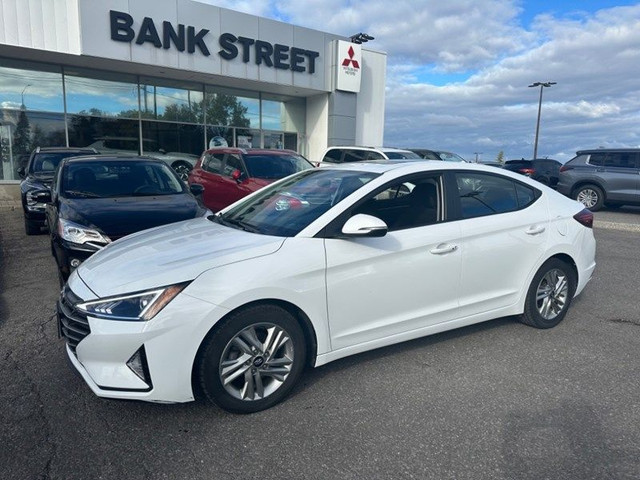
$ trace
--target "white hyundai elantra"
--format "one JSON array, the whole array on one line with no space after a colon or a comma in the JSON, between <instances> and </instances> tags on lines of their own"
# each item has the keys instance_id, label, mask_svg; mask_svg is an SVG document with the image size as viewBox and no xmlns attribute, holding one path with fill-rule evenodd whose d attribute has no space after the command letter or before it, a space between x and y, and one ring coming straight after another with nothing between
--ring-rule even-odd
<instances>
[{"instance_id":1,"label":"white hyundai elantra","mask_svg":"<svg viewBox=\"0 0 640 480\"><path fill-rule=\"evenodd\" d=\"M289 393L306 366L319 366L348 355L500 317L518 314L524 323L539 328L553 327L565 317L573 297L582 291L595 269L595 242L592 229L593 215L581 205L526 177L480 165L422 161L407 163L354 163L346 166L307 170L270 185L211 216L147 230L112 243L86 261L73 273L58 302L59 327L71 362L98 396L159 402L184 402L193 400L197 391L228 411L253 412L273 406Z\"/></svg>"}]
</instances>

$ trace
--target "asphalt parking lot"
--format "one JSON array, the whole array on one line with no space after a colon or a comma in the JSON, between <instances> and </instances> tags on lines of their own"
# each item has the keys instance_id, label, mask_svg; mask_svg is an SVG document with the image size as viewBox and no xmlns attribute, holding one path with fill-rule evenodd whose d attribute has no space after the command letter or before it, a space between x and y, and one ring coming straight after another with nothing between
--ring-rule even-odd
<instances>
[{"instance_id":1,"label":"asphalt parking lot","mask_svg":"<svg viewBox=\"0 0 640 480\"><path fill-rule=\"evenodd\" d=\"M636 479L640 477L640 279L640 209L627 208L596 213L597 267L594 277L557 329L540 331L505 318L347 358L308 372L289 400L269 410L248 416L233 415L203 403L162 405L99 399L69 367L52 318L59 287L47 235L25 236L20 209L0 209L0 479L413 479Z\"/></svg>"}]
</instances>

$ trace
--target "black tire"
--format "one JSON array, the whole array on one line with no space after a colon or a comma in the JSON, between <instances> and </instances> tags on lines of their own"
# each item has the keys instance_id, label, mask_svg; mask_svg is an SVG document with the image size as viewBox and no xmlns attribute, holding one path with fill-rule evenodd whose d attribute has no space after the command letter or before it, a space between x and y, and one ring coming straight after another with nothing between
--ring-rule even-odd
<instances>
[{"instance_id":1,"label":"black tire","mask_svg":"<svg viewBox=\"0 0 640 480\"><path fill-rule=\"evenodd\" d=\"M25 231L26 235L37 235L41 233L41 229L39 225L34 223L26 218L24 218L24 223Z\"/></svg>"},{"instance_id":2,"label":"black tire","mask_svg":"<svg viewBox=\"0 0 640 480\"><path fill-rule=\"evenodd\" d=\"M558 325L564 318L569 308L576 289L577 279L573 267L556 258L552 258L543 264L534 277L528 290L523 314L520 318L521 322L536 328L547 329ZM544 293L546 290L547 294L544 298L538 299L538 292Z\"/></svg>"},{"instance_id":3,"label":"black tire","mask_svg":"<svg viewBox=\"0 0 640 480\"><path fill-rule=\"evenodd\" d=\"M600 187L592 184L588 184L577 188L574 192L573 198L583 204L587 208L592 211L597 211L602 208L605 199L603 191Z\"/></svg>"},{"instance_id":4,"label":"black tire","mask_svg":"<svg viewBox=\"0 0 640 480\"><path fill-rule=\"evenodd\" d=\"M230 412L243 414L256 412L269 408L283 400L294 386L304 369L307 349L303 332L298 322L287 310L272 304L260 304L245 308L233 313L213 329L204 341L195 366L196 379L202 392L209 401ZM276 332L279 328L288 341L276 342L277 348L269 353L267 337L269 330ZM228 381L225 386L221 377L223 359L227 360L227 371ZM257 341L255 351L248 351L246 347L250 347L252 342L246 339L253 333ZM241 349L235 341L236 337L245 343Z\"/></svg>"},{"instance_id":5,"label":"black tire","mask_svg":"<svg viewBox=\"0 0 640 480\"><path fill-rule=\"evenodd\" d=\"M171 166L178 175L182 181L186 183L188 179L189 174L192 170L192 166L189 163L181 161L176 161Z\"/></svg>"}]
</instances>

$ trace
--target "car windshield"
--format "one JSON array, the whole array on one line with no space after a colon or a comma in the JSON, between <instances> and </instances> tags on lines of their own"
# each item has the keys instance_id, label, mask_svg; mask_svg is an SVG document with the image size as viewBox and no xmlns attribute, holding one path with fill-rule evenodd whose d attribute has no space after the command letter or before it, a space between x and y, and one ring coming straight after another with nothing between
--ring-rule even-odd
<instances>
[{"instance_id":1,"label":"car windshield","mask_svg":"<svg viewBox=\"0 0 640 480\"><path fill-rule=\"evenodd\" d=\"M96 153L87 151L86 153L80 152L66 152L44 153L36 154L30 166L30 172L36 175L46 176L44 175L52 176L55 170L62 159L70 157L89 154L93 155Z\"/></svg>"},{"instance_id":2,"label":"car windshield","mask_svg":"<svg viewBox=\"0 0 640 480\"><path fill-rule=\"evenodd\" d=\"M443 161L454 162L466 162L462 157L456 154L451 152L439 151L438 153L439 155Z\"/></svg>"},{"instance_id":3,"label":"car windshield","mask_svg":"<svg viewBox=\"0 0 640 480\"><path fill-rule=\"evenodd\" d=\"M321 168L305 170L283 181L260 190L257 195L242 202L224 214L211 217L211 219L225 225L261 234L288 237L294 236L343 199L376 177L376 173Z\"/></svg>"},{"instance_id":4,"label":"car windshield","mask_svg":"<svg viewBox=\"0 0 640 480\"><path fill-rule=\"evenodd\" d=\"M309 169L314 167L304 157L291 153L284 152L281 154L270 154L248 153L243 156L248 170L249 177L264 179L279 179L298 172Z\"/></svg>"},{"instance_id":5,"label":"car windshield","mask_svg":"<svg viewBox=\"0 0 640 480\"><path fill-rule=\"evenodd\" d=\"M388 151L384 153L388 158L389 159L420 159L420 156L413 152L392 151Z\"/></svg>"},{"instance_id":6,"label":"car windshield","mask_svg":"<svg viewBox=\"0 0 640 480\"><path fill-rule=\"evenodd\" d=\"M87 161L71 162L66 165L62 174L61 195L67 198L98 198L165 195L184 193L184 186L168 166L160 162L130 159L119 161Z\"/></svg>"}]
</instances>

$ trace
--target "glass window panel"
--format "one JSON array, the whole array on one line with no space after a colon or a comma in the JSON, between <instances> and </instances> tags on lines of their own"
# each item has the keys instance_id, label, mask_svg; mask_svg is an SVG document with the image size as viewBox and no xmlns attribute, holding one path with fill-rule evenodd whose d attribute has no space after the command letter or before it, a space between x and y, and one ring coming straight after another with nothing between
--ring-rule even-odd
<instances>
[{"instance_id":1,"label":"glass window panel","mask_svg":"<svg viewBox=\"0 0 640 480\"><path fill-rule=\"evenodd\" d=\"M70 146L79 147L90 147L106 154L124 154L137 155L139 151L139 126L137 120L113 118L104 118L85 115L72 115L68 117L69 140Z\"/></svg>"},{"instance_id":2,"label":"glass window panel","mask_svg":"<svg viewBox=\"0 0 640 480\"><path fill-rule=\"evenodd\" d=\"M283 104L277 101L263 100L262 103L262 129L280 130L284 130L283 111Z\"/></svg>"},{"instance_id":3,"label":"glass window panel","mask_svg":"<svg viewBox=\"0 0 640 480\"><path fill-rule=\"evenodd\" d=\"M281 133L269 132L263 132L263 144L264 148L273 149L284 149L283 135Z\"/></svg>"},{"instance_id":4,"label":"glass window panel","mask_svg":"<svg viewBox=\"0 0 640 480\"><path fill-rule=\"evenodd\" d=\"M135 77L108 73L80 70L65 70L65 83L67 99L67 112L86 115L127 118L138 119L138 91Z\"/></svg>"},{"instance_id":5,"label":"glass window panel","mask_svg":"<svg viewBox=\"0 0 640 480\"><path fill-rule=\"evenodd\" d=\"M19 168L26 166L31 152L38 146L66 146L64 123L64 117L63 113L37 112L21 110L5 110L0 110L0 180L16 180L20 178L17 172Z\"/></svg>"},{"instance_id":6,"label":"glass window panel","mask_svg":"<svg viewBox=\"0 0 640 480\"><path fill-rule=\"evenodd\" d=\"M177 123L150 121L142 121L143 153L163 160L172 165L177 162L185 161L191 165L193 165L203 150L204 140L204 127L200 125Z\"/></svg>"},{"instance_id":7,"label":"glass window panel","mask_svg":"<svg viewBox=\"0 0 640 480\"><path fill-rule=\"evenodd\" d=\"M240 148L260 148L260 130L240 129L236 129L236 146Z\"/></svg>"},{"instance_id":8,"label":"glass window panel","mask_svg":"<svg viewBox=\"0 0 640 480\"><path fill-rule=\"evenodd\" d=\"M206 116L207 125L223 125L228 126L260 128L260 105L258 97L252 98L243 92L242 95L238 95L237 91L223 89L214 91L208 91L205 96Z\"/></svg>"},{"instance_id":9,"label":"glass window panel","mask_svg":"<svg viewBox=\"0 0 640 480\"><path fill-rule=\"evenodd\" d=\"M0 69L0 91L2 95L0 102L0 109L21 109L23 104L26 110L35 111L64 112L62 81L62 77L58 67L55 72L51 67L39 65L33 69L23 68L32 65L26 62L16 62L8 60L3 60L3 65ZM8 66L23 67L21 68L9 68Z\"/></svg>"},{"instance_id":10,"label":"glass window panel","mask_svg":"<svg viewBox=\"0 0 640 480\"><path fill-rule=\"evenodd\" d=\"M142 118L152 118L160 120L175 121L194 123L204 123L203 110L203 93L197 89L192 89L174 88L144 83L140 85L141 111Z\"/></svg>"},{"instance_id":11,"label":"glass window panel","mask_svg":"<svg viewBox=\"0 0 640 480\"><path fill-rule=\"evenodd\" d=\"M284 148L289 150L298 151L298 135L294 133L285 133L284 136Z\"/></svg>"}]
</instances>

